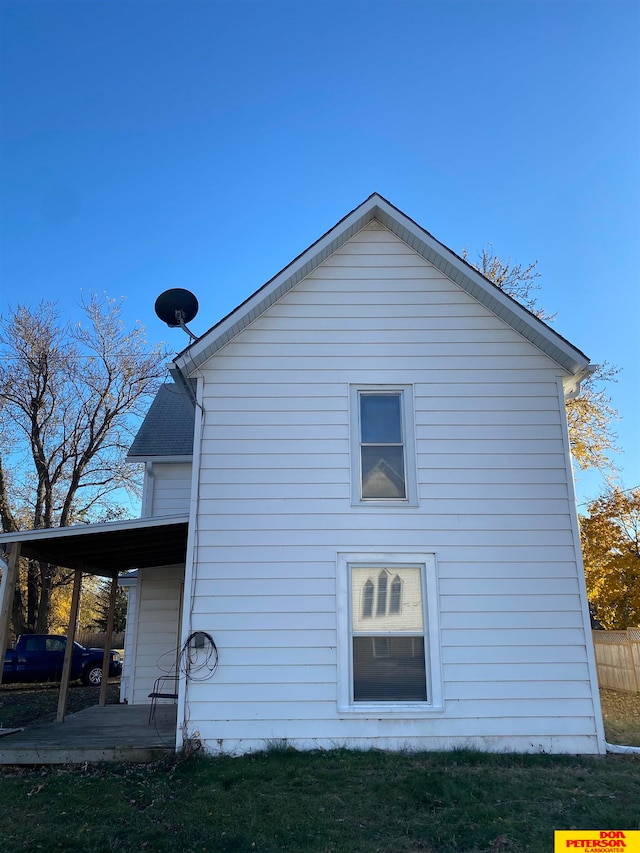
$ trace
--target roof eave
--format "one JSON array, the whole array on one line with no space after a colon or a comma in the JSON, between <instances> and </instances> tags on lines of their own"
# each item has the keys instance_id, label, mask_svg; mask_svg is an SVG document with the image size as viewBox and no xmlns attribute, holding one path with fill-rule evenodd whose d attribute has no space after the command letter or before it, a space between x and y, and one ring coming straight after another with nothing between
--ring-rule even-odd
<instances>
[{"instance_id":1,"label":"roof eave","mask_svg":"<svg viewBox=\"0 0 640 853\"><path fill-rule=\"evenodd\" d=\"M141 518L95 524L83 524L65 527L18 531L0 534L0 546L20 542L22 555L68 568L80 569L84 572L108 577L133 568L168 565L184 562L189 518L186 514L170 516Z\"/></svg>"},{"instance_id":2,"label":"roof eave","mask_svg":"<svg viewBox=\"0 0 640 853\"><path fill-rule=\"evenodd\" d=\"M157 456L149 455L137 455L133 456L129 455L125 456L125 461L131 463L171 463L175 462L177 463L192 462L193 458L193 454L183 455L161 455Z\"/></svg>"}]
</instances>

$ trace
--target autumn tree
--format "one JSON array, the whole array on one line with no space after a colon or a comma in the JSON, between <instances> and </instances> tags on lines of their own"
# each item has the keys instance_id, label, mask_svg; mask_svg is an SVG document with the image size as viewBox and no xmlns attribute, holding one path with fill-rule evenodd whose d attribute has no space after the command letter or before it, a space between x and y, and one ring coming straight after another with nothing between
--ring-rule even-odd
<instances>
[{"instance_id":1,"label":"autumn tree","mask_svg":"<svg viewBox=\"0 0 640 853\"><path fill-rule=\"evenodd\" d=\"M588 516L580 519L582 545L588 595L592 610L596 618L606 629L620 629L640 625L640 487L629 491L613 490L588 505Z\"/></svg>"},{"instance_id":2,"label":"autumn tree","mask_svg":"<svg viewBox=\"0 0 640 853\"><path fill-rule=\"evenodd\" d=\"M3 532L56 527L82 522L111 520L124 514L116 499L123 489L135 489L135 473L123 461L137 419L143 414L162 374L165 355L160 346L148 346L140 323L127 331L121 317L121 303L95 294L81 301L83 320L75 325L62 322L55 302L44 301L35 309L20 305L0 319L0 517ZM13 625L15 633L46 632L50 622L53 590L69 581L68 575L55 566L32 560L24 561L13 605Z\"/></svg>"},{"instance_id":3,"label":"autumn tree","mask_svg":"<svg viewBox=\"0 0 640 853\"><path fill-rule=\"evenodd\" d=\"M82 584L82 593L78 617L78 626L80 630L87 630L92 629L100 615L102 604L102 590L104 583L102 578L91 575L85 575ZM48 631L55 634L63 634L67 631L70 617L72 596L72 584L59 584L52 590L50 615Z\"/></svg>"},{"instance_id":4,"label":"autumn tree","mask_svg":"<svg viewBox=\"0 0 640 853\"><path fill-rule=\"evenodd\" d=\"M619 416L612 404L606 386L615 380L618 369L605 362L596 366L593 373L582 381L580 394L576 398L566 400L566 408L570 442L574 461L581 470L598 469L603 475L607 483L612 484L617 473L617 469L610 456L618 451L616 435L612 425ZM526 265L515 263L509 256L505 261L496 255L491 244L480 251L475 262L470 259L467 251L463 249L463 258L502 290L521 304L542 321L549 323L554 320L556 314L549 314L537 304L536 291L540 290L538 264L538 259Z\"/></svg>"}]
</instances>

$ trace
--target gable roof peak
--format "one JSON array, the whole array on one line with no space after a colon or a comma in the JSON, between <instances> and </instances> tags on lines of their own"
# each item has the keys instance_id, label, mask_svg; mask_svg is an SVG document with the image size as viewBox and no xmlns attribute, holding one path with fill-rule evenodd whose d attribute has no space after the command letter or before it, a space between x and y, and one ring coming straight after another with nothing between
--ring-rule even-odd
<instances>
[{"instance_id":1,"label":"gable roof peak","mask_svg":"<svg viewBox=\"0 0 640 853\"><path fill-rule=\"evenodd\" d=\"M357 233L375 220L398 237L437 269L555 361L570 375L575 376L584 372L589 363L587 356L520 304L377 192L374 192L230 313L179 354L174 361L175 372L190 375L286 293L313 271Z\"/></svg>"}]
</instances>

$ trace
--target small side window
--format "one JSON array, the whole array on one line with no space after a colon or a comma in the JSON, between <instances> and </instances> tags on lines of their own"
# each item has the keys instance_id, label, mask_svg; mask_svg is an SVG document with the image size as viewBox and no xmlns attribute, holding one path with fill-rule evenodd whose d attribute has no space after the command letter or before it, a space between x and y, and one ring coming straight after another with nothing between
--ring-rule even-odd
<instances>
[{"instance_id":1,"label":"small side window","mask_svg":"<svg viewBox=\"0 0 640 853\"><path fill-rule=\"evenodd\" d=\"M351 399L352 443L352 503L361 505L386 503L390 505L417 505L411 388L362 388L352 387Z\"/></svg>"}]
</instances>

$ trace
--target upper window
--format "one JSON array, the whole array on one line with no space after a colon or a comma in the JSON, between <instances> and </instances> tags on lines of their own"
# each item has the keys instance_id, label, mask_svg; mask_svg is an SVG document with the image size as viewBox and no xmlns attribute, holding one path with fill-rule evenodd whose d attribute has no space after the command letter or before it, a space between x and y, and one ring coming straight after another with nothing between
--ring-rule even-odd
<instances>
[{"instance_id":1,"label":"upper window","mask_svg":"<svg viewBox=\"0 0 640 853\"><path fill-rule=\"evenodd\" d=\"M376 388L352 389L352 417L353 503L363 504L374 502L403 503L416 504L416 497L413 452L412 414L409 388Z\"/></svg>"}]
</instances>

